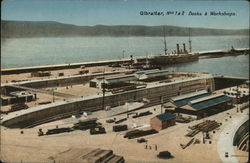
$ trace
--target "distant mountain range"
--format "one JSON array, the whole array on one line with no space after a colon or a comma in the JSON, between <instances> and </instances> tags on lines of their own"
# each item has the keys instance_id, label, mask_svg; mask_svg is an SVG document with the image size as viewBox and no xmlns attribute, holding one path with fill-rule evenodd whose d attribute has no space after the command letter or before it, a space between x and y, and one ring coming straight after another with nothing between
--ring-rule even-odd
<instances>
[{"instance_id":1,"label":"distant mountain range","mask_svg":"<svg viewBox=\"0 0 250 163\"><path fill-rule=\"evenodd\" d=\"M2 20L1 23L2 33L2 38L8 38L31 37L40 37L69 36L163 36L163 26L154 26L132 25L115 25L110 26L106 25L86 26L79 26L51 21L37 21L39 22L31 21L10 21ZM216 35L249 35L249 29L231 30L220 29L198 28L190 28L191 34L193 36ZM170 26L166 25L165 30L166 36L189 36L189 29L184 27Z\"/></svg>"}]
</instances>

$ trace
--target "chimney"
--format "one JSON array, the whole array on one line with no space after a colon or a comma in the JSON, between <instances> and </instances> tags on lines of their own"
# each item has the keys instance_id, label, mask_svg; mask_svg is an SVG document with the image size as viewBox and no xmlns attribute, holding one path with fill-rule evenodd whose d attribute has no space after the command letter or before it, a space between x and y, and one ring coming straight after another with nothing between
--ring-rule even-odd
<instances>
[{"instance_id":1,"label":"chimney","mask_svg":"<svg viewBox=\"0 0 250 163\"><path fill-rule=\"evenodd\" d=\"M192 49L191 40L189 40L189 52L192 53Z\"/></svg>"},{"instance_id":2,"label":"chimney","mask_svg":"<svg viewBox=\"0 0 250 163\"><path fill-rule=\"evenodd\" d=\"M181 53L180 52L179 48L179 44L175 44L177 45L177 54Z\"/></svg>"},{"instance_id":3,"label":"chimney","mask_svg":"<svg viewBox=\"0 0 250 163\"><path fill-rule=\"evenodd\" d=\"M184 53L186 52L186 48L185 43L183 43L183 47Z\"/></svg>"}]
</instances>

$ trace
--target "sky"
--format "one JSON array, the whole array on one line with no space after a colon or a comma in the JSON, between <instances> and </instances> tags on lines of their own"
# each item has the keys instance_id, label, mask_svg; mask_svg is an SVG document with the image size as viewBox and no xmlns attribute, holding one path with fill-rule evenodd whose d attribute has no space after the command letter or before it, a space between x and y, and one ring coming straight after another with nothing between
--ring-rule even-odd
<instances>
[{"instance_id":1,"label":"sky","mask_svg":"<svg viewBox=\"0 0 250 163\"><path fill-rule=\"evenodd\" d=\"M109 25L145 25L149 26L162 25L170 25L186 27L199 27L225 29L249 29L249 2L244 0L232 0L226 1L204 0L149 0L3 0L1 12L3 20L41 21L57 21L62 23L80 25L80 26ZM209 13L214 11L215 12L222 12L231 13L234 15L228 16L214 16ZM163 12L165 15L140 15L141 11L152 12ZM190 12L195 13L199 13L202 15L189 15ZM173 14L167 15L166 13L170 12ZM180 13L184 15L176 15L174 15ZM209 14L205 16L205 11Z\"/></svg>"}]
</instances>

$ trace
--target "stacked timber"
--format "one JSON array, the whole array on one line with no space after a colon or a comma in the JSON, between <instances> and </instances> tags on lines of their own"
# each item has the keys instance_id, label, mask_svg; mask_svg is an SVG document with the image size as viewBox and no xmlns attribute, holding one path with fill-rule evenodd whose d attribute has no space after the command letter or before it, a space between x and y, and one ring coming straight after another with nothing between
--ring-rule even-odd
<instances>
[{"instance_id":1,"label":"stacked timber","mask_svg":"<svg viewBox=\"0 0 250 163\"><path fill-rule=\"evenodd\" d=\"M153 113L149 111L145 111L147 112L142 112L137 115L132 116L132 118L136 118L149 115Z\"/></svg>"},{"instance_id":2,"label":"stacked timber","mask_svg":"<svg viewBox=\"0 0 250 163\"><path fill-rule=\"evenodd\" d=\"M180 145L182 148L183 149L187 148L189 146L194 142L194 138L192 138L192 139L187 142L187 143L183 145L184 144L180 144Z\"/></svg>"},{"instance_id":3,"label":"stacked timber","mask_svg":"<svg viewBox=\"0 0 250 163\"><path fill-rule=\"evenodd\" d=\"M11 111L10 112L16 111L29 108L25 103L18 103L11 106Z\"/></svg>"},{"instance_id":4,"label":"stacked timber","mask_svg":"<svg viewBox=\"0 0 250 163\"><path fill-rule=\"evenodd\" d=\"M97 120L99 119L95 118L90 118L92 119L80 120L79 121L79 122L74 124L73 129L84 130L85 130L89 129L94 128L98 125Z\"/></svg>"},{"instance_id":5,"label":"stacked timber","mask_svg":"<svg viewBox=\"0 0 250 163\"><path fill-rule=\"evenodd\" d=\"M106 132L105 128L102 126L98 126L94 128L91 128L90 131L91 136L92 135L101 134L105 134Z\"/></svg>"},{"instance_id":6,"label":"stacked timber","mask_svg":"<svg viewBox=\"0 0 250 163\"><path fill-rule=\"evenodd\" d=\"M191 137L192 137L199 133L200 131L197 129L193 129L195 130L191 130L187 135L186 133L186 136Z\"/></svg>"},{"instance_id":7,"label":"stacked timber","mask_svg":"<svg viewBox=\"0 0 250 163\"><path fill-rule=\"evenodd\" d=\"M127 118L125 118L115 121L115 124L118 124L123 122L127 120Z\"/></svg>"},{"instance_id":8,"label":"stacked timber","mask_svg":"<svg viewBox=\"0 0 250 163\"><path fill-rule=\"evenodd\" d=\"M74 130L71 128L56 128L54 129L48 129L48 132L47 130L46 135L57 134L66 132L70 132Z\"/></svg>"},{"instance_id":9,"label":"stacked timber","mask_svg":"<svg viewBox=\"0 0 250 163\"><path fill-rule=\"evenodd\" d=\"M112 150L104 150L97 148L99 149L96 149L92 151L86 155L82 157L82 161L85 163L124 163L125 161L123 157L121 156L115 155Z\"/></svg>"},{"instance_id":10,"label":"stacked timber","mask_svg":"<svg viewBox=\"0 0 250 163\"><path fill-rule=\"evenodd\" d=\"M81 70L80 69L79 74L88 74L89 72L89 70Z\"/></svg>"},{"instance_id":11,"label":"stacked timber","mask_svg":"<svg viewBox=\"0 0 250 163\"><path fill-rule=\"evenodd\" d=\"M38 71L36 72L31 72L31 77L40 77L51 76L51 72L49 71Z\"/></svg>"},{"instance_id":12,"label":"stacked timber","mask_svg":"<svg viewBox=\"0 0 250 163\"><path fill-rule=\"evenodd\" d=\"M153 129L145 130L141 130L135 129L137 130L129 131L124 135L124 139L125 138L131 139L140 137L153 134L157 133L159 132Z\"/></svg>"},{"instance_id":13,"label":"stacked timber","mask_svg":"<svg viewBox=\"0 0 250 163\"><path fill-rule=\"evenodd\" d=\"M128 130L128 126L126 125L115 125L117 126L113 126L113 131L116 132Z\"/></svg>"},{"instance_id":14,"label":"stacked timber","mask_svg":"<svg viewBox=\"0 0 250 163\"><path fill-rule=\"evenodd\" d=\"M129 86L125 86L117 88L110 89L110 91L114 94L122 92L131 90L135 90L136 89L136 85L131 85Z\"/></svg>"},{"instance_id":15,"label":"stacked timber","mask_svg":"<svg viewBox=\"0 0 250 163\"><path fill-rule=\"evenodd\" d=\"M209 132L219 127L220 125L219 123L214 120L213 121L209 120L207 120L205 121L200 123L196 125L189 127L191 130L187 135L186 133L186 136L191 137L195 136L197 134L201 131L202 132Z\"/></svg>"}]
</instances>

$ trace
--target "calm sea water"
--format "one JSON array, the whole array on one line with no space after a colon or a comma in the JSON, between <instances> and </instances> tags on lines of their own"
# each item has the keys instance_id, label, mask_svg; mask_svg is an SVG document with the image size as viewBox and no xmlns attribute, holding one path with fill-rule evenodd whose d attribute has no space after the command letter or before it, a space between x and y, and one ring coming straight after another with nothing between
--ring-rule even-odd
<instances>
[{"instance_id":1,"label":"calm sea water","mask_svg":"<svg viewBox=\"0 0 250 163\"><path fill-rule=\"evenodd\" d=\"M45 65L80 62L106 60L122 58L124 53L124 57L127 58L131 55L135 57L140 56L148 56L163 53L163 37L64 37L60 38L29 38L7 39L2 40L1 45L2 45L1 52L1 68ZM207 72L218 74L249 77L248 68L248 56L239 56L237 57L230 57L207 59L200 60L199 62L180 64L169 67L168 68L177 70ZM228 50L233 46L236 48L249 48L249 37L245 36L201 36L199 37L192 37L193 51L198 52L198 51L219 50ZM167 45L170 52L176 49L176 43L180 44L185 43L188 45L188 37L167 37Z\"/></svg>"}]
</instances>

